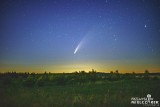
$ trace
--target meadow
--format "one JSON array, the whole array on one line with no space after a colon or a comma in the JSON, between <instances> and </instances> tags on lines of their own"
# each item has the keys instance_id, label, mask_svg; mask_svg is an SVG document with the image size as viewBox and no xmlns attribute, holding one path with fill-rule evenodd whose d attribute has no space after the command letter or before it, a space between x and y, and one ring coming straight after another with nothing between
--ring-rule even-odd
<instances>
[{"instance_id":1,"label":"meadow","mask_svg":"<svg viewBox=\"0 0 160 107\"><path fill-rule=\"evenodd\" d=\"M147 72L139 74L131 73L133 74L121 74L117 72L119 71L108 73L99 73L94 71L87 73L85 71L70 73L56 73L58 74L48 73L39 74L31 73L15 73L17 72L1 73L0 76L0 106L3 107L137 107L138 105L131 104L131 97L146 97L147 94L151 94L154 99L160 101L160 82L159 73L149 73Z\"/></svg>"}]
</instances>

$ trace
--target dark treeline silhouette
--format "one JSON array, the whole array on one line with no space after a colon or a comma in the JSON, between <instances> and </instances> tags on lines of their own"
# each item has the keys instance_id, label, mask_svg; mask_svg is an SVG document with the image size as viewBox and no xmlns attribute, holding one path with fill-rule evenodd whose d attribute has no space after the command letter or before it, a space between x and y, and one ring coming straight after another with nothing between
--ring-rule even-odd
<instances>
[{"instance_id":1,"label":"dark treeline silhouette","mask_svg":"<svg viewBox=\"0 0 160 107\"><path fill-rule=\"evenodd\" d=\"M123 74L118 72L120 71L116 70L115 72L111 71L110 73L97 72L97 71L93 69L89 72L81 71L78 72L76 71L72 73L47 73L46 71L43 73L31 73L27 72L23 73L10 72L4 73L0 73L0 83L4 85L12 84L15 85L21 85L30 87L33 86L38 86L51 85L55 84L56 85L82 85L88 83L96 83L101 82L101 83L123 80L139 79L150 80L159 79L160 73L149 73L148 69L147 71L146 69L144 73L134 73L136 72L131 73L127 73Z\"/></svg>"}]
</instances>

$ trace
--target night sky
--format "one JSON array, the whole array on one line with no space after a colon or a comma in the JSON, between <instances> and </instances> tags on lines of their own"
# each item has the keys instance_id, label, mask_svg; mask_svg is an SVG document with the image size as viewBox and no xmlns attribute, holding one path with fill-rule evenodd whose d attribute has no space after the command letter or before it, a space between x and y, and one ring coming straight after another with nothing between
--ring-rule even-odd
<instances>
[{"instance_id":1,"label":"night sky","mask_svg":"<svg viewBox=\"0 0 160 107\"><path fill-rule=\"evenodd\" d=\"M71 72L83 70L88 71L92 69L92 68L100 72L108 72L117 70L121 73L130 72L144 72L146 69L150 72L160 72L160 0L1 0L0 3L0 72L16 71L17 72L51 72L55 73L62 72Z\"/></svg>"}]
</instances>

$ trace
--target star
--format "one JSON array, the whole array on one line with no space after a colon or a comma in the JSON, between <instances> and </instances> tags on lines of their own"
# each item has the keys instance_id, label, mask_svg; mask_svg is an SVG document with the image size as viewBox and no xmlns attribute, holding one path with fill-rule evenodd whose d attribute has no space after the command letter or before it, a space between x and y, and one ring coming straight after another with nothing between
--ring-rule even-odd
<instances>
[{"instance_id":1,"label":"star","mask_svg":"<svg viewBox=\"0 0 160 107\"><path fill-rule=\"evenodd\" d=\"M117 36L115 34L113 35L115 42L117 40Z\"/></svg>"},{"instance_id":2,"label":"star","mask_svg":"<svg viewBox=\"0 0 160 107\"><path fill-rule=\"evenodd\" d=\"M100 16L102 15L98 16L100 18L103 16Z\"/></svg>"},{"instance_id":3,"label":"star","mask_svg":"<svg viewBox=\"0 0 160 107\"><path fill-rule=\"evenodd\" d=\"M147 28L147 25L145 23L144 27Z\"/></svg>"}]
</instances>

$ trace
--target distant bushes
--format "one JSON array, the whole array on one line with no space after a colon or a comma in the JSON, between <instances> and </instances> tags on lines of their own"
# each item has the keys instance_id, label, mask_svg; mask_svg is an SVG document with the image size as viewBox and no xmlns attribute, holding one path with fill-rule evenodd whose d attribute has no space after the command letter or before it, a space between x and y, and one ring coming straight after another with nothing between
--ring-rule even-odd
<instances>
[{"instance_id":1,"label":"distant bushes","mask_svg":"<svg viewBox=\"0 0 160 107\"><path fill-rule=\"evenodd\" d=\"M145 72L140 74L132 73L120 74L118 70L114 71L116 72L104 73L96 72L96 71L92 69L93 70L88 72L82 71L71 73L62 73L56 74L48 73L40 74L30 73L32 74L26 73L15 73L17 72L6 73L0 74L0 84L4 85L8 85L12 84L17 85L22 85L28 87L38 86L39 87L46 85L62 85L60 86L67 85L80 85L87 84L104 83L108 81L115 81L133 79L140 79L151 80L155 80L159 79L160 73L148 73L150 72L146 70Z\"/></svg>"},{"instance_id":2,"label":"distant bushes","mask_svg":"<svg viewBox=\"0 0 160 107\"><path fill-rule=\"evenodd\" d=\"M34 77L30 75L31 76L29 76L25 79L24 79L22 84L25 86L31 87L35 85L35 81L36 82Z\"/></svg>"},{"instance_id":3,"label":"distant bushes","mask_svg":"<svg viewBox=\"0 0 160 107\"><path fill-rule=\"evenodd\" d=\"M43 76L41 76L37 78L36 85L39 86L44 86L45 84L45 78L44 80Z\"/></svg>"}]
</instances>

